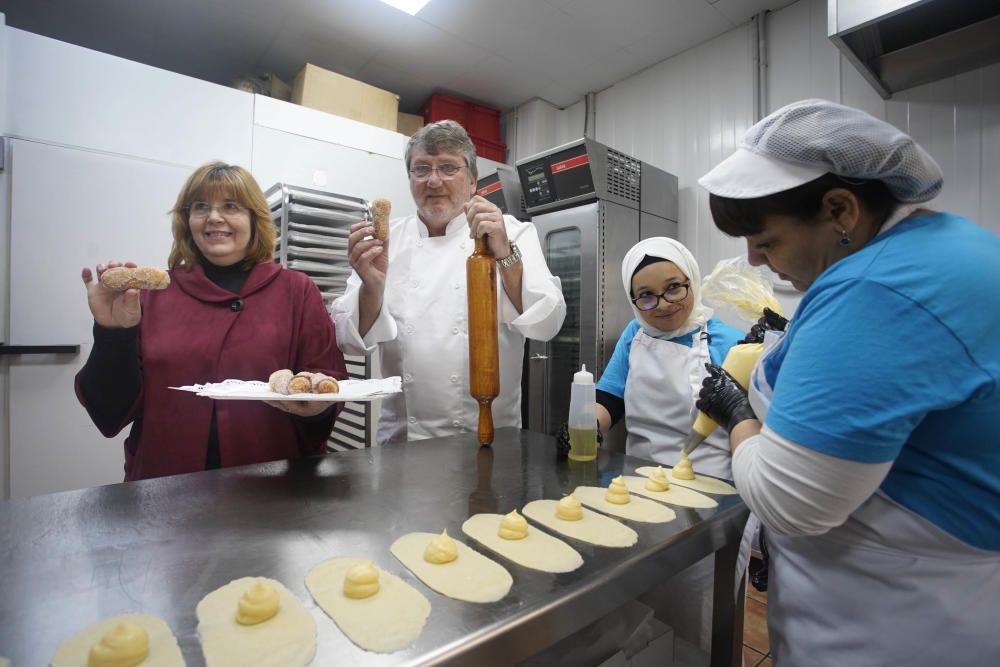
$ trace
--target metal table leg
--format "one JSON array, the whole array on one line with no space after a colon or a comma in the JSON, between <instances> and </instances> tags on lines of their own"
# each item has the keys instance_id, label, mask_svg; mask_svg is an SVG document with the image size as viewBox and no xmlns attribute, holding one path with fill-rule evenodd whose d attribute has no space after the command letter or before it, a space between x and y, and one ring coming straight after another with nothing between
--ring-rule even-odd
<instances>
[{"instance_id":1,"label":"metal table leg","mask_svg":"<svg viewBox=\"0 0 1000 667\"><path fill-rule=\"evenodd\" d=\"M727 545L715 552L711 662L712 667L740 667L742 662L742 642L744 618L745 577L741 578L738 592L735 585L735 572L740 543L738 539L729 541Z\"/></svg>"}]
</instances>

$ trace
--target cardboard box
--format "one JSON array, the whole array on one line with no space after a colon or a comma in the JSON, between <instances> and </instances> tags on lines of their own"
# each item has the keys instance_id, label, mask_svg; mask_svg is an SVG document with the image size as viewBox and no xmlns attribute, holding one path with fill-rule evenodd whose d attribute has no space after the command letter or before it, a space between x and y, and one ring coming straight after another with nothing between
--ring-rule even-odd
<instances>
[{"instance_id":1,"label":"cardboard box","mask_svg":"<svg viewBox=\"0 0 1000 667\"><path fill-rule=\"evenodd\" d=\"M285 101L291 101L292 87L272 73L267 76L270 82L270 97Z\"/></svg>"},{"instance_id":2,"label":"cardboard box","mask_svg":"<svg viewBox=\"0 0 1000 667\"><path fill-rule=\"evenodd\" d=\"M298 104L394 131L396 130L398 109L398 96L392 93L308 63L298 73L293 83L291 101Z\"/></svg>"},{"instance_id":3,"label":"cardboard box","mask_svg":"<svg viewBox=\"0 0 1000 667\"><path fill-rule=\"evenodd\" d=\"M397 124L396 131L409 137L413 135L418 130L424 126L424 119L421 115L399 112L397 115Z\"/></svg>"}]
</instances>

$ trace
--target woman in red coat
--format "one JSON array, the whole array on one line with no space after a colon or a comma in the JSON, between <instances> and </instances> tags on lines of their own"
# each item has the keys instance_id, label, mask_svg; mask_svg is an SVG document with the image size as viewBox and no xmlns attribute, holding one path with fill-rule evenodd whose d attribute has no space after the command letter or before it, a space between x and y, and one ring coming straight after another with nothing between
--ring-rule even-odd
<instances>
[{"instance_id":1,"label":"woman in red coat","mask_svg":"<svg viewBox=\"0 0 1000 667\"><path fill-rule=\"evenodd\" d=\"M97 265L96 277L88 267L81 272L95 320L93 352L76 378L76 394L104 436L114 437L128 424L133 425L125 444L125 481L323 453L338 410L329 403L285 401L267 404L257 401L216 401L168 387L235 379L266 380L275 369L321 372L342 380L348 374L319 290L306 275L274 264L275 230L264 194L249 171L218 162L199 167L187 180L172 211L173 246L168 259L171 281L167 289L113 292L98 280L105 270L122 264Z\"/></svg>"}]
</instances>

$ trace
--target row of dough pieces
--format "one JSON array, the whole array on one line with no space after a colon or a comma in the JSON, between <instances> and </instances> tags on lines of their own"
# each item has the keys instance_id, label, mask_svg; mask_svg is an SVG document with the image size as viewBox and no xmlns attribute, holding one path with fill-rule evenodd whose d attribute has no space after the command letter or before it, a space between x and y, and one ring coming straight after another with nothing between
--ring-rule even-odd
<instances>
[{"instance_id":1,"label":"row of dough pieces","mask_svg":"<svg viewBox=\"0 0 1000 667\"><path fill-rule=\"evenodd\" d=\"M214 667L249 664L282 666L309 665L316 651L316 621L293 593L277 580L245 576L206 595L197 605L198 629L207 666ZM737 493L727 482L690 473L690 464L682 460L668 479L662 467L643 467L636 470L642 476L617 476L607 488L582 486L561 500L535 500L522 509L524 516L568 537L599 546L621 548L636 544L637 532L605 514L644 523L664 523L676 518L673 510L649 498L685 507L712 508L718 503L694 489L723 496ZM316 565L306 576L305 585L314 599L356 645L376 653L390 653L406 647L419 636L432 608L426 597L401 579L361 558L335 558ZM450 598L477 603L497 602L509 592L514 580L504 567L448 535L416 532L399 537L390 547L391 553L430 588ZM51 663L52 667L171 667L185 664L178 645L167 623L158 617L142 614L128 614L109 618L87 628L59 646ZM580 554L564 541L539 530L529 530L527 521L515 510L508 515L480 514L471 517L461 526L464 533L506 559L528 568L554 573L573 571L584 563Z\"/></svg>"}]
</instances>

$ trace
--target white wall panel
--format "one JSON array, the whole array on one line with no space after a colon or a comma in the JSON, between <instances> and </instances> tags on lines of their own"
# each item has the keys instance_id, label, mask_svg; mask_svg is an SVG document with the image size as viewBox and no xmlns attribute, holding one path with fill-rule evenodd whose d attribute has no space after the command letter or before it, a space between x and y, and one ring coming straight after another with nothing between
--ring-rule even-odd
<instances>
[{"instance_id":1,"label":"white wall panel","mask_svg":"<svg viewBox=\"0 0 1000 667\"><path fill-rule=\"evenodd\" d=\"M1000 100L996 99L1000 92L1000 65L995 65L981 70L982 79L981 84L985 98L981 108L981 166L979 184L980 215L978 222L1000 236L1000 169Z\"/></svg>"},{"instance_id":2,"label":"white wall panel","mask_svg":"<svg viewBox=\"0 0 1000 667\"><path fill-rule=\"evenodd\" d=\"M123 444L128 427L117 437L109 439L102 436L75 397L74 377L89 355L92 343L81 345L81 353L76 357L65 355L35 355L12 358L9 367L10 384L14 390L10 394L10 497L20 497L120 482L124 479Z\"/></svg>"},{"instance_id":3,"label":"white wall panel","mask_svg":"<svg viewBox=\"0 0 1000 667\"><path fill-rule=\"evenodd\" d=\"M809 97L821 97L862 109L895 125L912 136L935 158L944 173L945 185L941 195L930 205L934 208L959 213L1000 234L1000 195L996 186L1000 176L1000 64L978 69L895 94L891 100L884 101L826 37L826 2L822 0L803 0L769 16L768 43L767 108L772 111L792 101Z\"/></svg>"},{"instance_id":4,"label":"white wall panel","mask_svg":"<svg viewBox=\"0 0 1000 667\"><path fill-rule=\"evenodd\" d=\"M827 13L825 0L814 2L804 0L768 15L765 24L767 68L766 81L767 109L772 111L796 100L807 98L821 98L840 102L840 57L837 49L826 36Z\"/></svg>"},{"instance_id":5,"label":"white wall panel","mask_svg":"<svg viewBox=\"0 0 1000 667\"><path fill-rule=\"evenodd\" d=\"M113 260L165 266L172 241L168 212L190 170L183 167L21 140L12 140L12 162L10 286L10 343L23 345L78 344L92 341L92 321L80 275L81 268Z\"/></svg>"},{"instance_id":6,"label":"white wall panel","mask_svg":"<svg viewBox=\"0 0 1000 667\"><path fill-rule=\"evenodd\" d=\"M7 57L7 32L4 13L0 13L0 137L5 133L6 123L6 101ZM9 498L9 429L0 428L0 499ZM8 424L8 382L9 378L8 363L0 361L0 425ZM9 276L9 227L5 224L0 224L0 276ZM9 189L10 185L9 170L5 170L0 175L0 221L5 221L9 205ZM8 320L8 289L0 289L0 341L6 342L8 334L7 326ZM8 158L9 153L3 157Z\"/></svg>"},{"instance_id":7,"label":"white wall panel","mask_svg":"<svg viewBox=\"0 0 1000 667\"><path fill-rule=\"evenodd\" d=\"M678 176L680 193L680 240L689 247L706 273L721 259L743 253L743 242L725 236L714 227L708 208L707 194L697 184L697 179L734 150L738 140L753 121L753 94L752 33L746 25L641 72L597 95L596 139Z\"/></svg>"},{"instance_id":8,"label":"white wall panel","mask_svg":"<svg viewBox=\"0 0 1000 667\"><path fill-rule=\"evenodd\" d=\"M328 191L343 195L366 198L387 197L393 202L393 216L409 214L415 210L410 193L401 153L395 158L266 127L256 126L254 132L253 173L264 190L279 182Z\"/></svg>"},{"instance_id":9,"label":"white wall panel","mask_svg":"<svg viewBox=\"0 0 1000 667\"><path fill-rule=\"evenodd\" d=\"M6 134L18 137L195 167L216 158L240 165L249 163L253 101L250 94L7 27L6 94Z\"/></svg>"},{"instance_id":10,"label":"white wall panel","mask_svg":"<svg viewBox=\"0 0 1000 667\"><path fill-rule=\"evenodd\" d=\"M408 138L400 133L265 96L254 95L254 121L255 125L315 139L396 159L402 159Z\"/></svg>"}]
</instances>

